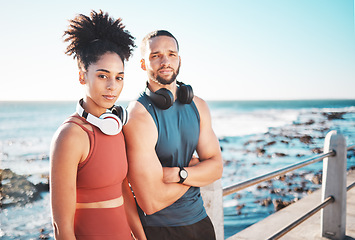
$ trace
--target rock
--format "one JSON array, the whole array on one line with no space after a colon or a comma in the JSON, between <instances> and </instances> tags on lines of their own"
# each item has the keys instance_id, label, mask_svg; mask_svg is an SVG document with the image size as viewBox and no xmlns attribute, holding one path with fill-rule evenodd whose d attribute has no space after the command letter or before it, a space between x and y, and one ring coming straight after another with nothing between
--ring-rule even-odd
<instances>
[{"instance_id":1,"label":"rock","mask_svg":"<svg viewBox=\"0 0 355 240\"><path fill-rule=\"evenodd\" d=\"M270 146L276 144L276 141L273 141L266 143L265 146Z\"/></svg>"},{"instance_id":2,"label":"rock","mask_svg":"<svg viewBox=\"0 0 355 240\"><path fill-rule=\"evenodd\" d=\"M237 199L241 199L242 197L242 195L241 194L237 194L232 198Z\"/></svg>"},{"instance_id":3,"label":"rock","mask_svg":"<svg viewBox=\"0 0 355 240\"><path fill-rule=\"evenodd\" d=\"M302 143L309 144L313 143L313 138L312 137L308 135L305 135L299 138Z\"/></svg>"},{"instance_id":4,"label":"rock","mask_svg":"<svg viewBox=\"0 0 355 240\"><path fill-rule=\"evenodd\" d=\"M280 194L283 190L279 188L273 188L270 190L270 194Z\"/></svg>"},{"instance_id":5,"label":"rock","mask_svg":"<svg viewBox=\"0 0 355 240\"><path fill-rule=\"evenodd\" d=\"M224 166L228 166L231 165L232 161L230 160L223 160L224 164Z\"/></svg>"},{"instance_id":6,"label":"rock","mask_svg":"<svg viewBox=\"0 0 355 240\"><path fill-rule=\"evenodd\" d=\"M275 177L277 180L281 181L285 181L286 179L286 175L283 175Z\"/></svg>"},{"instance_id":7,"label":"rock","mask_svg":"<svg viewBox=\"0 0 355 240\"><path fill-rule=\"evenodd\" d=\"M311 181L315 184L322 184L322 174L317 174L313 176Z\"/></svg>"},{"instance_id":8,"label":"rock","mask_svg":"<svg viewBox=\"0 0 355 240\"><path fill-rule=\"evenodd\" d=\"M307 125L311 125L315 123L316 122L312 119L311 119L305 123L303 124Z\"/></svg>"},{"instance_id":9,"label":"rock","mask_svg":"<svg viewBox=\"0 0 355 240\"><path fill-rule=\"evenodd\" d=\"M272 202L271 198L265 198L267 199L263 199L260 203L261 206L269 206Z\"/></svg>"},{"instance_id":10,"label":"rock","mask_svg":"<svg viewBox=\"0 0 355 240\"><path fill-rule=\"evenodd\" d=\"M284 153L279 153L277 152L273 154L273 157L284 157L288 156L288 155Z\"/></svg>"},{"instance_id":11,"label":"rock","mask_svg":"<svg viewBox=\"0 0 355 240\"><path fill-rule=\"evenodd\" d=\"M3 184L1 187L2 197L1 201L2 203L2 207L7 208L5 207L16 205L23 205L31 202L36 200L40 198L40 191L48 191L49 185L44 183L35 185L27 179L27 176L19 175L13 172L9 169L3 169L5 170L0 169L0 173Z\"/></svg>"},{"instance_id":12,"label":"rock","mask_svg":"<svg viewBox=\"0 0 355 240\"><path fill-rule=\"evenodd\" d=\"M263 156L266 151L265 149L260 148L256 148L256 152L258 157L259 157Z\"/></svg>"},{"instance_id":13,"label":"rock","mask_svg":"<svg viewBox=\"0 0 355 240\"><path fill-rule=\"evenodd\" d=\"M343 116L346 112L329 112L327 113L323 113L323 116L326 116L328 120L340 119L344 119Z\"/></svg>"},{"instance_id":14,"label":"rock","mask_svg":"<svg viewBox=\"0 0 355 240\"><path fill-rule=\"evenodd\" d=\"M229 140L226 138L219 138L219 142L224 142L229 143Z\"/></svg>"},{"instance_id":15,"label":"rock","mask_svg":"<svg viewBox=\"0 0 355 240\"><path fill-rule=\"evenodd\" d=\"M348 151L347 154L347 158L349 159L355 156L355 149L352 149Z\"/></svg>"},{"instance_id":16,"label":"rock","mask_svg":"<svg viewBox=\"0 0 355 240\"><path fill-rule=\"evenodd\" d=\"M308 189L303 188L305 187L294 187L293 190L295 192L301 193L307 191Z\"/></svg>"},{"instance_id":17,"label":"rock","mask_svg":"<svg viewBox=\"0 0 355 240\"><path fill-rule=\"evenodd\" d=\"M316 148L312 149L312 152L316 154L320 154L323 153L323 149L321 148Z\"/></svg>"},{"instance_id":18,"label":"rock","mask_svg":"<svg viewBox=\"0 0 355 240\"><path fill-rule=\"evenodd\" d=\"M265 186L257 185L257 190L267 189L269 187Z\"/></svg>"},{"instance_id":19,"label":"rock","mask_svg":"<svg viewBox=\"0 0 355 240\"><path fill-rule=\"evenodd\" d=\"M50 239L50 234L45 232L47 231L43 228L39 230L41 231L40 232L39 239Z\"/></svg>"},{"instance_id":20,"label":"rock","mask_svg":"<svg viewBox=\"0 0 355 240\"><path fill-rule=\"evenodd\" d=\"M236 206L236 210L240 211L241 209L245 207L245 204L240 204L242 205L238 205Z\"/></svg>"},{"instance_id":21,"label":"rock","mask_svg":"<svg viewBox=\"0 0 355 240\"><path fill-rule=\"evenodd\" d=\"M280 199L275 199L272 201L276 212L277 211L278 211L283 208L286 207L292 203L294 201L284 201Z\"/></svg>"},{"instance_id":22,"label":"rock","mask_svg":"<svg viewBox=\"0 0 355 240\"><path fill-rule=\"evenodd\" d=\"M39 183L35 185L36 190L39 192L45 192L49 191L49 184L47 183Z\"/></svg>"}]
</instances>

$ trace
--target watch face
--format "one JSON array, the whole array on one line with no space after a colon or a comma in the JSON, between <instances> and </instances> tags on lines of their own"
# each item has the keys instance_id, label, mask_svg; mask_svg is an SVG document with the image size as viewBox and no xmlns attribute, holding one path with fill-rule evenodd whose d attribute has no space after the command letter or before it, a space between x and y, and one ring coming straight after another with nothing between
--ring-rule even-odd
<instances>
[{"instance_id":1,"label":"watch face","mask_svg":"<svg viewBox=\"0 0 355 240\"><path fill-rule=\"evenodd\" d=\"M184 169L180 171L180 174L181 178L185 179L185 177L186 179L188 175L186 169L185 171Z\"/></svg>"}]
</instances>

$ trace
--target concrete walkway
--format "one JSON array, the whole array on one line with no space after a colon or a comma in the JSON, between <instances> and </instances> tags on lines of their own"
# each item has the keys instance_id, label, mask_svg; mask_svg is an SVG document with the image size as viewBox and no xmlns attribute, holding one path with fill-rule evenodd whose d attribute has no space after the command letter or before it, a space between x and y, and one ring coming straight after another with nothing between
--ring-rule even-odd
<instances>
[{"instance_id":1,"label":"concrete walkway","mask_svg":"<svg viewBox=\"0 0 355 240\"><path fill-rule=\"evenodd\" d=\"M226 240L264 240L276 233L293 222L318 205L321 201L321 190L318 190L313 193L303 198L299 201L281 210L231 237ZM321 237L320 216L320 211L285 235L279 239L286 240L322 240L327 238ZM346 240L355 240L355 187L347 192L347 206L346 229ZM355 171L348 172L347 181L347 187L355 181Z\"/></svg>"}]
</instances>

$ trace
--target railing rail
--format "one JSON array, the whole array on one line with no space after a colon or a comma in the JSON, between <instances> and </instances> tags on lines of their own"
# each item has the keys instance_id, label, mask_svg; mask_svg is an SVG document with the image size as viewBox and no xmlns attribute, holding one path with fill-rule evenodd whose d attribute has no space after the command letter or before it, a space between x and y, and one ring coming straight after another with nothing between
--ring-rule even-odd
<instances>
[{"instance_id":1,"label":"railing rail","mask_svg":"<svg viewBox=\"0 0 355 240\"><path fill-rule=\"evenodd\" d=\"M298 163L287 166L271 172L252 178L236 184L223 188L223 196L226 196L241 190L259 183L265 181L269 180L273 178L284 174L295 170L311 164L321 161L325 158L331 156L335 156L335 152L336 151L332 150L330 152L317 155L314 157L305 160Z\"/></svg>"},{"instance_id":2,"label":"railing rail","mask_svg":"<svg viewBox=\"0 0 355 240\"><path fill-rule=\"evenodd\" d=\"M275 240L280 238L309 218L313 216L316 213L328 205L334 202L335 200L336 199L332 196L330 196L326 199L320 204L295 221L279 231L272 236L267 239L270 240ZM354 187L355 187L355 182L354 182L347 187L347 191L348 191ZM349 148L346 150L350 150Z\"/></svg>"},{"instance_id":3,"label":"railing rail","mask_svg":"<svg viewBox=\"0 0 355 240\"><path fill-rule=\"evenodd\" d=\"M335 199L333 196L330 196L326 199L320 204L292 223L273 235L274 236L269 237L268 240L275 240L280 238L296 227L309 218L319 211L323 208L332 203L336 200Z\"/></svg>"},{"instance_id":4,"label":"railing rail","mask_svg":"<svg viewBox=\"0 0 355 240\"><path fill-rule=\"evenodd\" d=\"M298 169L317 162L321 161L325 158L331 156L335 156L335 152L336 151L332 150L326 153L320 154L302 161L295 164L290 165L268 173L252 178L223 188L223 196L226 196L239 191L248 187L252 186L261 182L269 180L273 178L287 173ZM355 149L355 145L354 145L347 147L347 151L352 150L350 149Z\"/></svg>"},{"instance_id":5,"label":"railing rail","mask_svg":"<svg viewBox=\"0 0 355 240\"><path fill-rule=\"evenodd\" d=\"M265 235L264 239L278 239L321 210L321 237L329 237L332 239L344 239L345 235L346 217L346 192L355 186L355 182L346 187L347 152L352 149L355 149L355 145L346 147L345 137L335 131L330 131L325 138L323 153L299 162L253 178L223 188L221 196L226 196L246 188L268 180L306 166L323 160L322 193L321 203L316 206L308 212L277 232L272 234L269 238ZM230 238L236 239L234 236Z\"/></svg>"}]
</instances>

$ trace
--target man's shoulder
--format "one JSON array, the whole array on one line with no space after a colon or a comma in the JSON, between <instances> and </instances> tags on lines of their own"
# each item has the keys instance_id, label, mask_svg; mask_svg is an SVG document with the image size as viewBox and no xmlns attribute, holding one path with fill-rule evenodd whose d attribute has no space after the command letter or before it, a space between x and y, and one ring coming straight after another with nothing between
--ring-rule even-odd
<instances>
[{"instance_id":1,"label":"man's shoulder","mask_svg":"<svg viewBox=\"0 0 355 240\"><path fill-rule=\"evenodd\" d=\"M204 101L202 98L195 95L193 99L193 101L196 103L194 104L205 103L205 99Z\"/></svg>"},{"instance_id":2,"label":"man's shoulder","mask_svg":"<svg viewBox=\"0 0 355 240\"><path fill-rule=\"evenodd\" d=\"M146 108L140 101L136 100L131 102L130 103L127 109L128 113L128 121L127 125L134 128L138 126L155 127L155 125L154 121L152 117Z\"/></svg>"},{"instance_id":3,"label":"man's shoulder","mask_svg":"<svg viewBox=\"0 0 355 240\"><path fill-rule=\"evenodd\" d=\"M129 115L130 120L132 117L135 118L139 117L144 116L148 113L146 109L140 101L136 100L135 101L131 101L128 106L127 110Z\"/></svg>"},{"instance_id":4,"label":"man's shoulder","mask_svg":"<svg viewBox=\"0 0 355 240\"><path fill-rule=\"evenodd\" d=\"M140 102L136 101L132 101L129 105L127 110L129 115L127 124L123 128L126 140L126 144L130 142L130 140L134 139L138 141L142 141L144 139L149 139L156 142L157 130L153 119L150 114L146 109Z\"/></svg>"},{"instance_id":5,"label":"man's shoulder","mask_svg":"<svg viewBox=\"0 0 355 240\"><path fill-rule=\"evenodd\" d=\"M193 100L199 112L201 111L205 112L203 111L208 111L208 105L206 101L201 98L197 96L194 96Z\"/></svg>"}]
</instances>

